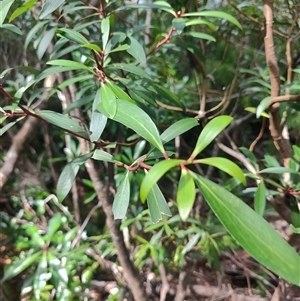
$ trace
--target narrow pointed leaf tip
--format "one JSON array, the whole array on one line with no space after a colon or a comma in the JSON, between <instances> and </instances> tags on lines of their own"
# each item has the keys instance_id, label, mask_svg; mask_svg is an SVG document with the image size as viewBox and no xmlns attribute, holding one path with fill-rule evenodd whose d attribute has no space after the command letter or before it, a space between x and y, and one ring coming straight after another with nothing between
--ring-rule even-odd
<instances>
[{"instance_id":1,"label":"narrow pointed leaf tip","mask_svg":"<svg viewBox=\"0 0 300 301\"><path fill-rule=\"evenodd\" d=\"M190 160L192 160L211 143L227 126L231 123L233 119L231 116L223 115L224 116L219 116L213 119L205 126L200 135L198 139L195 147L191 155Z\"/></svg>"}]
</instances>

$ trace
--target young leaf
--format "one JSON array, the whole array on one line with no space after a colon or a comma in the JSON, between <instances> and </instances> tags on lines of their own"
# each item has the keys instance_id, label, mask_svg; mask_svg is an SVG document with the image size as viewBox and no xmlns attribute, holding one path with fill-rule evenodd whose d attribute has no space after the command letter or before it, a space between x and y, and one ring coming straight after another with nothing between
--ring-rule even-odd
<instances>
[{"instance_id":1,"label":"young leaf","mask_svg":"<svg viewBox=\"0 0 300 301\"><path fill-rule=\"evenodd\" d=\"M47 254L48 253L44 252L40 261L34 274L33 289L36 300L40 300L41 298L41 292L44 290L47 283L47 280L51 278L51 274L48 274L47 271Z\"/></svg>"},{"instance_id":2,"label":"young leaf","mask_svg":"<svg viewBox=\"0 0 300 301\"><path fill-rule=\"evenodd\" d=\"M151 219L153 223L156 223L160 221L165 217L169 217L172 216L172 215L165 199L165 198L162 193L157 184L155 184L151 189L149 193L147 198L147 202L150 214Z\"/></svg>"},{"instance_id":3,"label":"young leaf","mask_svg":"<svg viewBox=\"0 0 300 301\"><path fill-rule=\"evenodd\" d=\"M195 198L196 193L195 190L195 184L193 178L185 167L183 167L181 172L181 176L179 181L177 193L177 202L178 206L179 214L182 220L185 221L189 216L189 214L193 206Z\"/></svg>"},{"instance_id":4,"label":"young leaf","mask_svg":"<svg viewBox=\"0 0 300 301\"><path fill-rule=\"evenodd\" d=\"M219 116L213 119L205 126L200 135L198 139L195 147L190 157L189 161L191 161L203 150L219 135L221 131L225 129L231 122L233 119L232 117L223 115L224 116Z\"/></svg>"},{"instance_id":5,"label":"young leaf","mask_svg":"<svg viewBox=\"0 0 300 301\"><path fill-rule=\"evenodd\" d=\"M44 4L40 13L39 18L42 19L48 16L49 15L65 2L65 0L46 0L44 3Z\"/></svg>"},{"instance_id":6,"label":"young leaf","mask_svg":"<svg viewBox=\"0 0 300 301\"><path fill-rule=\"evenodd\" d=\"M100 90L98 90L96 94L93 102L91 118L90 127L90 132L91 132L90 136L90 140L91 142L96 141L98 141L106 125L107 121L107 116L101 113L97 110L98 105L101 103L101 97Z\"/></svg>"},{"instance_id":7,"label":"young leaf","mask_svg":"<svg viewBox=\"0 0 300 301\"><path fill-rule=\"evenodd\" d=\"M101 83L100 91L101 99L101 103L100 101L97 107L97 109L101 112L105 112L105 116L106 114L108 118L113 119L117 111L117 106L116 97L112 90L110 88L106 83Z\"/></svg>"},{"instance_id":8,"label":"young leaf","mask_svg":"<svg viewBox=\"0 0 300 301\"><path fill-rule=\"evenodd\" d=\"M140 187L140 198L143 203L145 201L147 196L151 189L164 174L173 167L182 163L186 161L178 159L177 159L168 159L170 160L165 160L160 162L153 166L150 170L146 175L143 180Z\"/></svg>"},{"instance_id":9,"label":"young leaf","mask_svg":"<svg viewBox=\"0 0 300 301\"><path fill-rule=\"evenodd\" d=\"M127 172L125 177L118 187L114 200L113 204L112 209L114 216L115 219L123 219L126 215L127 209L128 209L130 194L130 187L129 176L129 172Z\"/></svg>"},{"instance_id":10,"label":"young leaf","mask_svg":"<svg viewBox=\"0 0 300 301\"><path fill-rule=\"evenodd\" d=\"M178 121L173 124L160 135L162 136L160 136L163 143L164 144L170 141L176 137L188 131L192 128L198 125L199 125L197 120L194 118L186 118Z\"/></svg>"},{"instance_id":11,"label":"young leaf","mask_svg":"<svg viewBox=\"0 0 300 301\"><path fill-rule=\"evenodd\" d=\"M13 21L15 18L24 13L32 9L32 8L35 4L38 1L36 0L30 0L23 4L13 12L9 19L9 23Z\"/></svg>"},{"instance_id":12,"label":"young leaf","mask_svg":"<svg viewBox=\"0 0 300 301\"><path fill-rule=\"evenodd\" d=\"M62 223L62 215L60 213L56 213L49 221L48 225L47 234L47 242L50 242L53 236L57 231L60 227Z\"/></svg>"},{"instance_id":13,"label":"young leaf","mask_svg":"<svg viewBox=\"0 0 300 301\"><path fill-rule=\"evenodd\" d=\"M245 176L243 172L238 165L231 161L225 158L219 157L210 157L212 158L208 158L196 160L193 162L196 163L205 164L213 166L227 173L238 180L245 185L246 185L246 180Z\"/></svg>"},{"instance_id":14,"label":"young leaf","mask_svg":"<svg viewBox=\"0 0 300 301\"><path fill-rule=\"evenodd\" d=\"M267 107L270 101L270 96L269 96L265 98L260 102L260 103L257 108L256 113L256 118L259 118Z\"/></svg>"},{"instance_id":15,"label":"young leaf","mask_svg":"<svg viewBox=\"0 0 300 301\"><path fill-rule=\"evenodd\" d=\"M116 100L117 106L117 110L115 115L112 119L122 124L135 131L139 135L153 145L163 153L164 153L164 148L157 129L155 125L149 116L141 109L137 106L133 104L123 100L118 99ZM103 110L107 108L105 108L101 108L101 112L106 115L110 114Z\"/></svg>"},{"instance_id":16,"label":"young leaf","mask_svg":"<svg viewBox=\"0 0 300 301\"><path fill-rule=\"evenodd\" d=\"M243 248L260 263L287 281L299 286L300 282L299 265L300 257L296 252L271 226L265 219L260 216L240 199L220 186L211 181L193 173L194 178L196 183L207 202L226 229Z\"/></svg>"},{"instance_id":17,"label":"young leaf","mask_svg":"<svg viewBox=\"0 0 300 301\"><path fill-rule=\"evenodd\" d=\"M266 190L265 185L263 181L260 181L260 182L257 189L255 193L254 200L254 208L257 213L261 216L263 216L265 210L266 202Z\"/></svg>"}]
</instances>

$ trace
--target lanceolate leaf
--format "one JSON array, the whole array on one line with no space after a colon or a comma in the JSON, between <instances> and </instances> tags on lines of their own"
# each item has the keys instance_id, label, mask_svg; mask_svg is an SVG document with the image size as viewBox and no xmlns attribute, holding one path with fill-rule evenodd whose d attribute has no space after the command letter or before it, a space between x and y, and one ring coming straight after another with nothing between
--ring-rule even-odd
<instances>
[{"instance_id":1,"label":"lanceolate leaf","mask_svg":"<svg viewBox=\"0 0 300 301\"><path fill-rule=\"evenodd\" d=\"M254 208L257 213L262 216L263 216L265 210L266 202L266 190L265 185L263 181L260 181L260 182L257 189L255 193L254 202Z\"/></svg>"},{"instance_id":2,"label":"lanceolate leaf","mask_svg":"<svg viewBox=\"0 0 300 301\"><path fill-rule=\"evenodd\" d=\"M197 141L194 151L193 151L189 160L193 160L196 156L210 144L221 132L223 130L228 126L233 119L232 117L223 115L225 116L219 116L213 119L205 126L200 135Z\"/></svg>"},{"instance_id":3,"label":"lanceolate leaf","mask_svg":"<svg viewBox=\"0 0 300 301\"><path fill-rule=\"evenodd\" d=\"M92 72L90 67L88 67L85 65L81 63L75 61L60 59L56 59L58 60L53 60L46 63L49 65L54 65L63 67L67 67L74 68L73 70L77 70L79 69L86 70Z\"/></svg>"},{"instance_id":4,"label":"lanceolate leaf","mask_svg":"<svg viewBox=\"0 0 300 301\"><path fill-rule=\"evenodd\" d=\"M154 146L164 154L164 148L157 129L155 125L149 116L141 109L138 106L123 100L116 100L117 106L117 110L115 115L112 119L130 128ZM108 113L102 109L107 109L105 108L101 108L101 112L106 115L108 115Z\"/></svg>"},{"instance_id":5,"label":"lanceolate leaf","mask_svg":"<svg viewBox=\"0 0 300 301\"><path fill-rule=\"evenodd\" d=\"M90 136L74 121L70 118L62 114L53 111L47 110L41 110L35 114L39 116L50 123L53 124L58 127L78 134L87 138Z\"/></svg>"},{"instance_id":6,"label":"lanceolate leaf","mask_svg":"<svg viewBox=\"0 0 300 301\"><path fill-rule=\"evenodd\" d=\"M173 124L166 130L161 134L161 139L163 143L164 144L170 141L176 137L188 131L192 128L198 125L199 125L197 120L194 118L186 118L178 121Z\"/></svg>"},{"instance_id":7,"label":"lanceolate leaf","mask_svg":"<svg viewBox=\"0 0 300 301\"><path fill-rule=\"evenodd\" d=\"M162 193L157 184L155 184L151 189L147 198L147 202L150 214L151 219L153 223L156 223L163 219L163 218L172 216L172 215L165 199L165 198Z\"/></svg>"},{"instance_id":8,"label":"lanceolate leaf","mask_svg":"<svg viewBox=\"0 0 300 301\"><path fill-rule=\"evenodd\" d=\"M165 160L160 162L153 166L143 179L140 189L140 197L142 202L144 202L145 201L147 196L151 189L164 174L173 167L182 163L186 161L178 159L177 159L168 159L170 160Z\"/></svg>"},{"instance_id":9,"label":"lanceolate leaf","mask_svg":"<svg viewBox=\"0 0 300 301\"><path fill-rule=\"evenodd\" d=\"M21 30L19 28L12 24L4 24L0 26L0 28L10 30L10 31L15 33L21 35L23 34Z\"/></svg>"},{"instance_id":10,"label":"lanceolate leaf","mask_svg":"<svg viewBox=\"0 0 300 301\"><path fill-rule=\"evenodd\" d=\"M184 222L189 216L189 214L193 206L195 198L196 193L195 192L195 185L194 180L193 178L185 167L183 167L181 172L181 176L179 181L177 193L177 200L178 208L180 216Z\"/></svg>"},{"instance_id":11,"label":"lanceolate leaf","mask_svg":"<svg viewBox=\"0 0 300 301\"><path fill-rule=\"evenodd\" d=\"M92 153L87 153L89 154L86 154L76 158L65 166L62 172L59 177L57 185L57 197L60 202L66 197L70 190L77 174L79 169L79 166L85 163L92 155Z\"/></svg>"},{"instance_id":12,"label":"lanceolate leaf","mask_svg":"<svg viewBox=\"0 0 300 301\"><path fill-rule=\"evenodd\" d=\"M63 28L61 28L57 30L57 32L59 35L63 35L66 39L76 42L79 44L85 45L85 46L89 44L89 41L81 34L75 30L73 29Z\"/></svg>"},{"instance_id":13,"label":"lanceolate leaf","mask_svg":"<svg viewBox=\"0 0 300 301\"><path fill-rule=\"evenodd\" d=\"M0 280L4 281L8 280L14 277L19 274L30 266L36 261L38 261L42 254L42 251L39 251L35 253L28 255L27 253L26 257L19 260L14 261L8 268L5 272L4 277Z\"/></svg>"},{"instance_id":14,"label":"lanceolate leaf","mask_svg":"<svg viewBox=\"0 0 300 301\"><path fill-rule=\"evenodd\" d=\"M123 219L126 215L127 209L128 209L130 194L130 187L129 176L129 172L127 172L125 177L119 186L116 193L112 208L115 220L116 219Z\"/></svg>"},{"instance_id":15,"label":"lanceolate leaf","mask_svg":"<svg viewBox=\"0 0 300 301\"><path fill-rule=\"evenodd\" d=\"M42 19L46 17L54 11L61 5L66 1L64 0L47 0L45 1L39 16L41 20Z\"/></svg>"},{"instance_id":16,"label":"lanceolate leaf","mask_svg":"<svg viewBox=\"0 0 300 301\"><path fill-rule=\"evenodd\" d=\"M136 39L131 36L128 38L130 41L130 48L126 50L130 55L132 55L141 66L144 67L146 66L146 56L144 50L142 46Z\"/></svg>"},{"instance_id":17,"label":"lanceolate leaf","mask_svg":"<svg viewBox=\"0 0 300 301\"><path fill-rule=\"evenodd\" d=\"M244 174L238 165L231 161L225 158L219 157L210 157L212 158L208 158L196 160L193 162L196 163L205 164L213 166L225 172L239 180L239 181L245 185L246 185L246 179Z\"/></svg>"},{"instance_id":18,"label":"lanceolate leaf","mask_svg":"<svg viewBox=\"0 0 300 301\"><path fill-rule=\"evenodd\" d=\"M101 25L102 39L102 45L104 51L105 49L108 41L110 29L110 21L109 17L107 17L101 21Z\"/></svg>"},{"instance_id":19,"label":"lanceolate leaf","mask_svg":"<svg viewBox=\"0 0 300 301\"><path fill-rule=\"evenodd\" d=\"M95 96L95 97L92 108L92 113L90 125L90 132L91 130L90 139L92 141L98 141L106 125L107 121L107 116L101 113L97 110L98 105L101 103L101 97L100 90L98 90Z\"/></svg>"},{"instance_id":20,"label":"lanceolate leaf","mask_svg":"<svg viewBox=\"0 0 300 301\"><path fill-rule=\"evenodd\" d=\"M244 249L260 263L287 281L299 286L300 284L300 278L299 267L300 257L292 247L272 228L270 224L241 200L222 187L209 180L204 178L197 174L193 174L196 183L207 202L227 230Z\"/></svg>"},{"instance_id":21,"label":"lanceolate leaf","mask_svg":"<svg viewBox=\"0 0 300 301\"><path fill-rule=\"evenodd\" d=\"M100 150L96 149L92 157L93 159L107 162L115 163L119 162L118 161L114 159L112 155L102 150Z\"/></svg>"},{"instance_id":22,"label":"lanceolate leaf","mask_svg":"<svg viewBox=\"0 0 300 301\"><path fill-rule=\"evenodd\" d=\"M196 12L186 13L182 15L185 17L193 17L197 16L202 17L214 17L224 19L230 22L235 25L239 28L242 29L242 27L240 23L232 16L224 12L218 11L199 11L201 12Z\"/></svg>"},{"instance_id":23,"label":"lanceolate leaf","mask_svg":"<svg viewBox=\"0 0 300 301\"><path fill-rule=\"evenodd\" d=\"M4 21L11 6L15 0L3 0L1 1L0 2L0 26L2 25Z\"/></svg>"},{"instance_id":24,"label":"lanceolate leaf","mask_svg":"<svg viewBox=\"0 0 300 301\"><path fill-rule=\"evenodd\" d=\"M102 83L100 88L101 102L100 101L97 107L97 108L100 112L104 111L108 118L109 118L113 119L115 115L117 110L117 106L116 97L114 93L106 83Z\"/></svg>"}]
</instances>

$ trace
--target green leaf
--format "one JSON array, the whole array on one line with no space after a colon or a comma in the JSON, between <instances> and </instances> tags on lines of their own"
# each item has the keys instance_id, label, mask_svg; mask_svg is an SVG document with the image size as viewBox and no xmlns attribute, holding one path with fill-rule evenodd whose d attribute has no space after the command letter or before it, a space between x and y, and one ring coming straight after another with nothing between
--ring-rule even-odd
<instances>
[{"instance_id":1,"label":"green leaf","mask_svg":"<svg viewBox=\"0 0 300 301\"><path fill-rule=\"evenodd\" d=\"M254 114L256 114L257 110L257 108L253 107L246 107L244 110ZM269 114L265 112L263 112L260 114L262 117L269 118Z\"/></svg>"},{"instance_id":2,"label":"green leaf","mask_svg":"<svg viewBox=\"0 0 300 301\"><path fill-rule=\"evenodd\" d=\"M205 25L209 27L212 31L215 31L216 30L216 26L212 23L202 19L190 19L192 20L188 20L185 22L185 26L203 25Z\"/></svg>"},{"instance_id":3,"label":"green leaf","mask_svg":"<svg viewBox=\"0 0 300 301\"><path fill-rule=\"evenodd\" d=\"M102 50L101 49L98 45L90 43L86 44L83 44L82 47L94 50L95 51L101 53Z\"/></svg>"},{"instance_id":4,"label":"green leaf","mask_svg":"<svg viewBox=\"0 0 300 301\"><path fill-rule=\"evenodd\" d=\"M89 136L77 123L67 116L64 115L60 113L48 110L42 110L37 112L36 111L36 115L40 116L41 118L54 125L60 128L71 132L76 133L86 138L89 138Z\"/></svg>"},{"instance_id":5,"label":"green leaf","mask_svg":"<svg viewBox=\"0 0 300 301\"><path fill-rule=\"evenodd\" d=\"M196 192L195 189L195 184L193 178L185 167L183 167L181 172L181 176L179 181L177 193L177 202L178 206L179 214L182 220L185 221L189 216L191 210L194 204Z\"/></svg>"},{"instance_id":6,"label":"green leaf","mask_svg":"<svg viewBox=\"0 0 300 301\"><path fill-rule=\"evenodd\" d=\"M172 168L184 162L185 162L185 160L175 159L168 159L170 160L165 160L158 163L154 165L146 175L143 180L140 187L140 198L143 203L145 201L147 196L151 189L166 172Z\"/></svg>"},{"instance_id":7,"label":"green leaf","mask_svg":"<svg viewBox=\"0 0 300 301\"><path fill-rule=\"evenodd\" d=\"M126 215L127 209L128 209L130 194L130 187L129 176L129 172L127 172L124 179L123 180L120 184L117 190L114 200L113 204L112 209L114 216L115 219L123 219Z\"/></svg>"},{"instance_id":8,"label":"green leaf","mask_svg":"<svg viewBox=\"0 0 300 301\"><path fill-rule=\"evenodd\" d=\"M105 50L108 41L110 30L110 19L108 16L101 21L101 25L102 39L103 50Z\"/></svg>"},{"instance_id":9,"label":"green leaf","mask_svg":"<svg viewBox=\"0 0 300 301\"><path fill-rule=\"evenodd\" d=\"M62 220L63 216L59 213L57 213L53 216L52 216L50 220L49 220L47 232L47 242L49 243L53 237L54 235L60 227L62 223Z\"/></svg>"},{"instance_id":10,"label":"green leaf","mask_svg":"<svg viewBox=\"0 0 300 301\"><path fill-rule=\"evenodd\" d=\"M155 125L149 116L141 109L137 106L133 104L126 101L117 99L116 101L117 105L117 110L115 115L112 119L122 124L135 131L139 135L157 148L164 154L164 148L157 129ZM103 114L108 115L105 111L101 110Z\"/></svg>"},{"instance_id":11,"label":"green leaf","mask_svg":"<svg viewBox=\"0 0 300 301\"><path fill-rule=\"evenodd\" d=\"M261 174L267 173L276 174L290 173L294 174L292 173L297 173L297 171L294 171L294 170L290 168L280 167L271 167L264 169L258 172Z\"/></svg>"},{"instance_id":12,"label":"green leaf","mask_svg":"<svg viewBox=\"0 0 300 301\"><path fill-rule=\"evenodd\" d=\"M47 273L47 254L48 253L44 252L40 261L34 274L33 289L36 300L40 300L41 298L41 292L44 290L48 280L51 278L51 274L49 273Z\"/></svg>"},{"instance_id":13,"label":"green leaf","mask_svg":"<svg viewBox=\"0 0 300 301\"><path fill-rule=\"evenodd\" d=\"M210 144L220 133L222 131L230 124L233 119L232 117L223 115L224 116L220 116L216 117L209 122L207 124L202 131L198 139L195 147L191 155L189 160L193 160L196 156Z\"/></svg>"},{"instance_id":14,"label":"green leaf","mask_svg":"<svg viewBox=\"0 0 300 301\"><path fill-rule=\"evenodd\" d=\"M19 35L23 35L22 31L19 28L12 24L4 24L0 26L0 28L5 29L6 29Z\"/></svg>"},{"instance_id":15,"label":"green leaf","mask_svg":"<svg viewBox=\"0 0 300 301\"><path fill-rule=\"evenodd\" d=\"M101 102L101 98L100 89L99 89L96 94L93 102L91 119L90 126L90 132L91 132L90 136L90 140L91 142L98 141L107 123L107 117L103 114L98 111L97 108Z\"/></svg>"},{"instance_id":16,"label":"green leaf","mask_svg":"<svg viewBox=\"0 0 300 301\"><path fill-rule=\"evenodd\" d=\"M23 119L25 118L23 117L21 117L16 120L7 124L4 126L0 128L0 137L8 130L18 122Z\"/></svg>"},{"instance_id":17,"label":"green leaf","mask_svg":"<svg viewBox=\"0 0 300 301\"><path fill-rule=\"evenodd\" d=\"M49 61L46 63L49 65L54 65L62 67L68 67L73 68L69 70L86 70L90 72L92 72L91 68L81 63L70 60L59 59L55 60Z\"/></svg>"},{"instance_id":18,"label":"green leaf","mask_svg":"<svg viewBox=\"0 0 300 301\"><path fill-rule=\"evenodd\" d=\"M184 29L186 25L186 19L182 18L175 18L172 20L172 24L175 28L178 34L181 34Z\"/></svg>"},{"instance_id":19,"label":"green leaf","mask_svg":"<svg viewBox=\"0 0 300 301\"><path fill-rule=\"evenodd\" d=\"M146 65L146 56L144 50L142 46L136 39L131 36L127 37L130 41L129 46L130 44L130 49L129 47L126 51L136 59L140 66L145 67Z\"/></svg>"},{"instance_id":20,"label":"green leaf","mask_svg":"<svg viewBox=\"0 0 300 301\"><path fill-rule=\"evenodd\" d=\"M49 15L65 2L65 0L46 0L39 15L39 18L42 19L43 19Z\"/></svg>"},{"instance_id":21,"label":"green leaf","mask_svg":"<svg viewBox=\"0 0 300 301\"><path fill-rule=\"evenodd\" d=\"M55 28L53 28L45 32L41 40L40 41L39 45L37 49L37 55L39 59L40 60L41 60L46 51L54 36L55 32Z\"/></svg>"},{"instance_id":22,"label":"green leaf","mask_svg":"<svg viewBox=\"0 0 300 301\"><path fill-rule=\"evenodd\" d=\"M207 202L226 229L243 248L260 263L287 281L299 286L300 284L300 278L299 267L300 257L296 252L272 227L265 219L260 216L240 199L220 186L211 181L193 173L194 178L196 183Z\"/></svg>"},{"instance_id":23,"label":"green leaf","mask_svg":"<svg viewBox=\"0 0 300 301\"><path fill-rule=\"evenodd\" d=\"M101 103L100 101L97 107L97 109L101 112L105 112L105 114L108 118L113 119L116 114L117 110L117 104L116 97L114 93L106 83L101 83L100 91L101 99Z\"/></svg>"},{"instance_id":24,"label":"green leaf","mask_svg":"<svg viewBox=\"0 0 300 301\"><path fill-rule=\"evenodd\" d=\"M257 108L256 113L256 118L259 118L267 107L269 103L271 98L270 97L269 95L268 97L264 98L260 103Z\"/></svg>"},{"instance_id":25,"label":"green leaf","mask_svg":"<svg viewBox=\"0 0 300 301\"><path fill-rule=\"evenodd\" d=\"M216 38L211 35L205 33L197 32L185 32L184 35L186 36L190 36L192 37L201 39L211 41L216 42Z\"/></svg>"},{"instance_id":26,"label":"green leaf","mask_svg":"<svg viewBox=\"0 0 300 301\"><path fill-rule=\"evenodd\" d=\"M65 166L62 172L59 177L57 185L57 195L58 199L60 202L66 197L70 190L77 174L79 169L79 166L85 163L93 154L94 153L90 153L83 155L76 158Z\"/></svg>"},{"instance_id":27,"label":"green leaf","mask_svg":"<svg viewBox=\"0 0 300 301\"><path fill-rule=\"evenodd\" d=\"M243 172L239 166L233 162L225 158L219 157L210 157L212 158L208 158L196 160L193 162L196 163L205 164L213 166L227 173L238 180L245 185L246 185L246 180L245 176Z\"/></svg>"},{"instance_id":28,"label":"green leaf","mask_svg":"<svg viewBox=\"0 0 300 301\"><path fill-rule=\"evenodd\" d=\"M265 185L263 181L260 181L260 182L257 189L255 193L254 200L254 208L257 213L261 216L264 214L266 205L266 189Z\"/></svg>"},{"instance_id":29,"label":"green leaf","mask_svg":"<svg viewBox=\"0 0 300 301\"><path fill-rule=\"evenodd\" d=\"M2 0L4 1L0 1L0 27L3 24L9 10L11 6L15 0Z\"/></svg>"},{"instance_id":30,"label":"green leaf","mask_svg":"<svg viewBox=\"0 0 300 301\"><path fill-rule=\"evenodd\" d=\"M75 42L82 45L86 45L85 46L90 44L88 40L81 34L77 31L73 29L63 28L61 28L57 30L57 34L67 39Z\"/></svg>"},{"instance_id":31,"label":"green leaf","mask_svg":"<svg viewBox=\"0 0 300 301\"><path fill-rule=\"evenodd\" d=\"M118 163L120 161L115 160L113 156L107 152L106 152L102 150L96 149L92 157L93 159L102 161L114 163Z\"/></svg>"},{"instance_id":32,"label":"green leaf","mask_svg":"<svg viewBox=\"0 0 300 301\"><path fill-rule=\"evenodd\" d=\"M62 202L70 191L74 181L79 170L79 165L77 164L72 164L72 162L66 165L63 170L59 177L57 184L57 197L60 203L61 202Z\"/></svg>"},{"instance_id":33,"label":"green leaf","mask_svg":"<svg viewBox=\"0 0 300 301\"><path fill-rule=\"evenodd\" d=\"M198 122L195 118L186 118L178 121L173 124L160 135L162 136L160 136L163 143L164 144L170 141L176 137L188 131L194 127L200 124Z\"/></svg>"},{"instance_id":34,"label":"green leaf","mask_svg":"<svg viewBox=\"0 0 300 301\"><path fill-rule=\"evenodd\" d=\"M134 65L128 64L116 63L114 64L110 64L108 68L107 66L107 69L112 70L123 70L137 75L143 78L151 79L151 78L143 69L138 67Z\"/></svg>"},{"instance_id":35,"label":"green leaf","mask_svg":"<svg viewBox=\"0 0 300 301\"><path fill-rule=\"evenodd\" d=\"M169 208L164 196L163 195L157 184L155 184L150 190L150 191L147 197L147 202L150 214L151 219L153 223L156 223L162 220L163 218L172 216L172 215Z\"/></svg>"},{"instance_id":36,"label":"green leaf","mask_svg":"<svg viewBox=\"0 0 300 301\"><path fill-rule=\"evenodd\" d=\"M117 11L132 9L159 9L170 13L174 15L175 17L175 13L171 6L168 2L164 1L156 1L152 4L153 3L145 3L133 4L129 4L125 6L119 8L115 11Z\"/></svg>"},{"instance_id":37,"label":"green leaf","mask_svg":"<svg viewBox=\"0 0 300 301\"><path fill-rule=\"evenodd\" d=\"M119 87L111 82L109 81L108 80L107 84L114 93L117 98L120 99L128 101L134 104L135 103L133 99L125 92Z\"/></svg>"},{"instance_id":38,"label":"green leaf","mask_svg":"<svg viewBox=\"0 0 300 301\"><path fill-rule=\"evenodd\" d=\"M182 15L185 17L193 17L197 16L202 17L212 17L224 19L230 22L235 25L239 28L242 29L242 27L240 23L232 16L224 12L218 11L199 11L201 12L197 12L185 13Z\"/></svg>"},{"instance_id":39,"label":"green leaf","mask_svg":"<svg viewBox=\"0 0 300 301\"><path fill-rule=\"evenodd\" d=\"M4 276L2 279L3 282L12 278L13 278L18 275L30 266L35 262L39 260L42 254L42 251L39 251L32 254L27 254L26 257L18 260L14 260L13 262L8 268L5 272Z\"/></svg>"},{"instance_id":40,"label":"green leaf","mask_svg":"<svg viewBox=\"0 0 300 301\"><path fill-rule=\"evenodd\" d=\"M13 21L15 18L24 13L30 10L34 6L37 1L38 0L30 0L28 1L18 8L13 12L9 19L9 23Z\"/></svg>"}]
</instances>

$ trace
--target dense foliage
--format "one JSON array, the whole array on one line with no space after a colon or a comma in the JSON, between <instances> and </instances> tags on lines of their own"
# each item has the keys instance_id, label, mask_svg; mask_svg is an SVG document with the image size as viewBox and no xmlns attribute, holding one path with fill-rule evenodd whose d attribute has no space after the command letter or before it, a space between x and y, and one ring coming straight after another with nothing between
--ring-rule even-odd
<instances>
[{"instance_id":1,"label":"dense foliage","mask_svg":"<svg viewBox=\"0 0 300 301\"><path fill-rule=\"evenodd\" d=\"M294 247L300 232L299 198L300 194L300 118L298 70L299 56L291 49L300 33L297 6L286 1L265 0L264 6L258 1L240 3L215 1L149 1L133 2L111 1L30 1L4 0L0 2L1 58L1 166L0 173L1 197L0 228L4 254L1 266L1 294L8 300L109 300L150 300L156 293L149 287L152 277L161 281L160 300L166 300L168 292L177 301L188 295L187 286L197 282L188 275L203 259L205 267L222 273L221 257L241 249L247 251L262 267L255 277L255 286L262 296L273 292L282 279L291 285L300 286L299 257ZM288 237L283 238L272 226L273 219L284 221L288 227ZM178 286L173 296L169 291L168 274ZM96 279L115 283L111 289L103 288ZM104 295L94 296L93 291L101 291Z\"/></svg>"}]
</instances>

